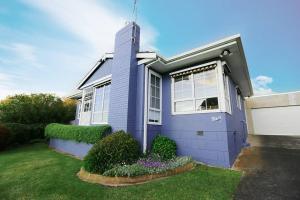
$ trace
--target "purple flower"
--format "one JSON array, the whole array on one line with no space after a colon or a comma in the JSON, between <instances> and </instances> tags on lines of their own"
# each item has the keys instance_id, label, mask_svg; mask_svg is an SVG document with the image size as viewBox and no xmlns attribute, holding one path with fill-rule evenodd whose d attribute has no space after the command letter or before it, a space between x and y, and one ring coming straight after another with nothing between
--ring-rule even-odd
<instances>
[{"instance_id":1,"label":"purple flower","mask_svg":"<svg viewBox=\"0 0 300 200\"><path fill-rule=\"evenodd\" d=\"M137 163L144 166L144 167L155 168L162 168L166 166L165 163L157 161L145 160L139 160Z\"/></svg>"}]
</instances>

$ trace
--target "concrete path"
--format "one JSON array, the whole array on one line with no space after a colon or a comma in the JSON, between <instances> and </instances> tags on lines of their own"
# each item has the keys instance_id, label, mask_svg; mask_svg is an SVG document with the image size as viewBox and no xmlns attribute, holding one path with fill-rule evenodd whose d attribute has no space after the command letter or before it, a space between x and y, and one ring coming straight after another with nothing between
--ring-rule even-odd
<instances>
[{"instance_id":1,"label":"concrete path","mask_svg":"<svg viewBox=\"0 0 300 200\"><path fill-rule=\"evenodd\" d=\"M289 200L300 199L300 149L272 148L274 147L249 147L244 149L235 163L233 168L244 171L244 175L237 189L234 199L239 200Z\"/></svg>"}]
</instances>

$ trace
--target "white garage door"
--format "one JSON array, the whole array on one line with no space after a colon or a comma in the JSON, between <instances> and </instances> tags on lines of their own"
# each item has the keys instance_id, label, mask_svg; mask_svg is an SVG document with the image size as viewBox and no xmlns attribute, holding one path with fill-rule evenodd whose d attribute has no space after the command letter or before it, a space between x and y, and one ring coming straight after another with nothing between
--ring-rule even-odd
<instances>
[{"instance_id":1,"label":"white garage door","mask_svg":"<svg viewBox=\"0 0 300 200\"><path fill-rule=\"evenodd\" d=\"M300 106L288 106L286 107L261 108L253 109L251 110L252 114L254 132L255 134L264 135L295 135L300 136Z\"/></svg>"}]
</instances>

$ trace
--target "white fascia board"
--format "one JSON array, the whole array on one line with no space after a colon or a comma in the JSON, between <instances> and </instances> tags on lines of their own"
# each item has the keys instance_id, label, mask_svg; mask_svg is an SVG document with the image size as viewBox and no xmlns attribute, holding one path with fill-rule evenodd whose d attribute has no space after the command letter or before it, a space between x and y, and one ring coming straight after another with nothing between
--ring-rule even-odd
<instances>
[{"instance_id":1,"label":"white fascia board","mask_svg":"<svg viewBox=\"0 0 300 200\"><path fill-rule=\"evenodd\" d=\"M77 89L79 89L82 85L90 76L96 69L99 65L103 63L106 59L111 58L113 58L113 53L107 53L103 55L100 60L99 59L90 71L89 71L79 83L77 86Z\"/></svg>"},{"instance_id":2,"label":"white fascia board","mask_svg":"<svg viewBox=\"0 0 300 200\"><path fill-rule=\"evenodd\" d=\"M229 47L236 44L237 43L236 41L232 41L232 42L224 44L224 45L212 47L213 48L207 48L202 51L194 51L196 52L189 54L187 54L183 57L178 57L178 59L174 59L167 61L166 65L168 65L178 62L182 60L185 60L193 57L199 55L204 54L215 51L219 49L220 49L224 48Z\"/></svg>"},{"instance_id":3,"label":"white fascia board","mask_svg":"<svg viewBox=\"0 0 300 200\"><path fill-rule=\"evenodd\" d=\"M111 80L112 76L111 74L106 76L105 76L90 83L86 85L83 86L85 87L80 87L81 90L88 87L100 84L107 81Z\"/></svg>"},{"instance_id":4,"label":"white fascia board","mask_svg":"<svg viewBox=\"0 0 300 200\"><path fill-rule=\"evenodd\" d=\"M157 57L157 54L154 52L139 52L141 53L137 53L136 56L137 59L153 59Z\"/></svg>"},{"instance_id":5,"label":"white fascia board","mask_svg":"<svg viewBox=\"0 0 300 200\"><path fill-rule=\"evenodd\" d=\"M240 35L239 36L237 39L237 42L238 48L240 52L241 57L242 55L242 60L244 61L244 65L243 69L245 74L246 74L247 78L247 80L250 84L249 83L250 91L250 96L253 96L253 89L250 77L247 63L245 54L243 48Z\"/></svg>"},{"instance_id":6,"label":"white fascia board","mask_svg":"<svg viewBox=\"0 0 300 200\"><path fill-rule=\"evenodd\" d=\"M168 62L172 62L174 60L181 59L179 58L184 58L192 54L195 54L199 52L203 52L209 49L216 49L217 46L219 48L220 45L225 44L229 42L236 41L239 37L240 39L240 34L236 34L236 35L231 36L208 44L182 53L171 57L163 60L166 60Z\"/></svg>"},{"instance_id":7,"label":"white fascia board","mask_svg":"<svg viewBox=\"0 0 300 200\"><path fill-rule=\"evenodd\" d=\"M72 95L67 96L67 98L74 99L83 97L82 96L82 91L79 91L79 92L71 94Z\"/></svg>"},{"instance_id":8,"label":"white fascia board","mask_svg":"<svg viewBox=\"0 0 300 200\"><path fill-rule=\"evenodd\" d=\"M155 59L152 58L149 58L145 59L139 60L137 64L139 65L149 63Z\"/></svg>"}]
</instances>

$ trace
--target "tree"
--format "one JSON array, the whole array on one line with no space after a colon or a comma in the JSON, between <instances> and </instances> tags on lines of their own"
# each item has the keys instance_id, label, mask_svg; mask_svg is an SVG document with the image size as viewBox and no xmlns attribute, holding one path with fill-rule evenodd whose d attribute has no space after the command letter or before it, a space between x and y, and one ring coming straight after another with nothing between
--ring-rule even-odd
<instances>
[{"instance_id":1,"label":"tree","mask_svg":"<svg viewBox=\"0 0 300 200\"><path fill-rule=\"evenodd\" d=\"M51 94L34 94L28 95L22 94L8 97L4 100L0 102L0 123L10 123L31 124L35 124L40 123L44 124L53 123L68 123L74 119L76 110L76 101L71 99L65 99L63 100L60 98Z\"/></svg>"}]
</instances>

